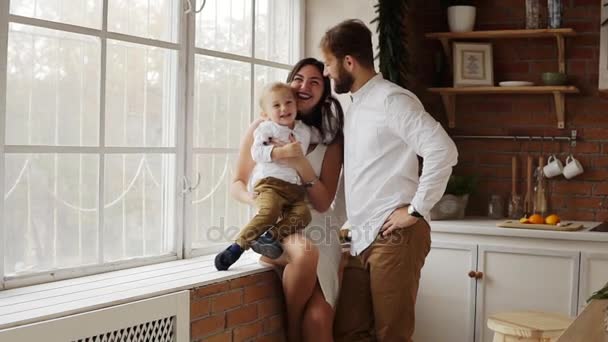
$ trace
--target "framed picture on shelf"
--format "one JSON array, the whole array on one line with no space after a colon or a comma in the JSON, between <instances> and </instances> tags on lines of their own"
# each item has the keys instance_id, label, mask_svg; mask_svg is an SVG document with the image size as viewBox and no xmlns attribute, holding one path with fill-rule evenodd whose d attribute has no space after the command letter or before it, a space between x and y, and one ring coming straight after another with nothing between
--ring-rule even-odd
<instances>
[{"instance_id":1,"label":"framed picture on shelf","mask_svg":"<svg viewBox=\"0 0 608 342\"><path fill-rule=\"evenodd\" d=\"M453 42L454 87L481 86L494 86L493 71L493 64L492 45L489 43L471 43Z\"/></svg>"}]
</instances>

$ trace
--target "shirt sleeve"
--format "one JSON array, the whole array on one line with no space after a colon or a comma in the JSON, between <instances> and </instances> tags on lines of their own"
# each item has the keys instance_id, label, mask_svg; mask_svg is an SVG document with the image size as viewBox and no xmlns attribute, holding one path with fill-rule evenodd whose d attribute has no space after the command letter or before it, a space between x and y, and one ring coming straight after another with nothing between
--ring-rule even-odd
<instances>
[{"instance_id":1,"label":"shirt sleeve","mask_svg":"<svg viewBox=\"0 0 608 342\"><path fill-rule=\"evenodd\" d=\"M252 145L251 150L252 159L258 163L265 162L267 163L272 162L271 154L274 147L270 142L271 138L273 137L272 122L268 121L263 121L254 131L254 141Z\"/></svg>"},{"instance_id":2,"label":"shirt sleeve","mask_svg":"<svg viewBox=\"0 0 608 342\"><path fill-rule=\"evenodd\" d=\"M431 209L443 195L453 167L457 163L458 151L453 141L439 123L429 114L425 111L423 106L415 96L402 93L389 95L384 102L387 112L387 126L410 147L419 156L423 157L423 166L417 190L410 204L421 214L427 217Z\"/></svg>"}]
</instances>

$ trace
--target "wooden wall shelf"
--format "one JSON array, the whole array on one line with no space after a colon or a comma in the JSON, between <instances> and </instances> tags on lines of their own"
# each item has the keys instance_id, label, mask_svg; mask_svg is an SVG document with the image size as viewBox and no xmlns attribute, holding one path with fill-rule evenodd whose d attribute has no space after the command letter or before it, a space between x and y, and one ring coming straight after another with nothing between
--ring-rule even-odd
<instances>
[{"instance_id":1,"label":"wooden wall shelf","mask_svg":"<svg viewBox=\"0 0 608 342\"><path fill-rule=\"evenodd\" d=\"M514 39L537 38L555 38L557 43L558 51L558 59L559 71L565 73L566 69L565 62L565 44L564 37L575 36L576 32L570 28L561 28L557 29L528 29L506 30L477 31L463 32L450 32L428 33L425 36L430 39L437 39L441 41L445 53L451 61L451 52L450 41L455 40Z\"/></svg>"},{"instance_id":2,"label":"wooden wall shelf","mask_svg":"<svg viewBox=\"0 0 608 342\"><path fill-rule=\"evenodd\" d=\"M429 88L429 91L440 94L448 116L449 125L450 129L455 127L456 115L455 111L456 107L456 95L503 94L553 94L558 128L565 128L565 100L564 95L570 93L579 93L579 89L573 86L527 86L523 87L469 87L447 88Z\"/></svg>"},{"instance_id":3,"label":"wooden wall shelf","mask_svg":"<svg viewBox=\"0 0 608 342\"><path fill-rule=\"evenodd\" d=\"M447 112L450 128L455 127L455 121L456 95L489 94L553 94L558 128L565 128L565 94L580 92L575 86L536 86L514 87L503 87L485 86L480 87L436 88L429 88L429 91L440 94ZM576 32L570 28L560 28L558 29L526 29L458 32L447 32L429 33L425 35L427 38L440 40L448 60L451 60L452 52L450 42L456 40L474 40L505 39L546 38L556 38L558 54L558 70L566 74L565 48L565 37L575 36Z\"/></svg>"}]
</instances>

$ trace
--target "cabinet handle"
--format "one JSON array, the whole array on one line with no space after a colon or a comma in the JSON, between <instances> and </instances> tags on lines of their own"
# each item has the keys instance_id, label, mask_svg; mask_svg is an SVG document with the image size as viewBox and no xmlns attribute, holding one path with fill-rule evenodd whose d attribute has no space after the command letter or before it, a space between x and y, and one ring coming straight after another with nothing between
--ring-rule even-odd
<instances>
[{"instance_id":1,"label":"cabinet handle","mask_svg":"<svg viewBox=\"0 0 608 342\"><path fill-rule=\"evenodd\" d=\"M476 278L476 273L478 273L472 270L468 273L468 276L471 278Z\"/></svg>"},{"instance_id":2,"label":"cabinet handle","mask_svg":"<svg viewBox=\"0 0 608 342\"><path fill-rule=\"evenodd\" d=\"M475 274L475 278L478 279L482 279L484 274L482 273L484 272L476 272Z\"/></svg>"}]
</instances>

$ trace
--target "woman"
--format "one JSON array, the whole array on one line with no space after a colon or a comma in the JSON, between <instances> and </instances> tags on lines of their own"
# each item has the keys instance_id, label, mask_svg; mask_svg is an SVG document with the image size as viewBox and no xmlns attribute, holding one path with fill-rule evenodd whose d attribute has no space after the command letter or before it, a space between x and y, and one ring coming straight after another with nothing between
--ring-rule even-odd
<instances>
[{"instance_id":1,"label":"woman","mask_svg":"<svg viewBox=\"0 0 608 342\"><path fill-rule=\"evenodd\" d=\"M302 59L295 65L287 79L297 96L298 118L308 125L316 127L321 132L323 143L309 148L308 154L280 160L297 170L304 183L311 182L313 186L307 187L308 200L312 208L313 219L310 225L302 232L288 236L282 242L284 253L281 258L274 260L262 258L263 262L271 263L279 267L284 266L282 277L284 293L287 305L288 327L288 340L297 342L302 340L320 342L333 340L332 333L334 310L338 295L341 252L338 236L338 231L345 219L343 189L338 190L343 157L342 131L343 117L342 109L338 101L332 96L329 78L323 76L324 64L313 58ZM231 189L232 196L243 203L254 204L255 195L246 189L255 162L251 159L250 150L253 140L253 132L262 120L256 120L248 129L241 143L235 176ZM297 141L286 144L300 151Z\"/></svg>"}]
</instances>

